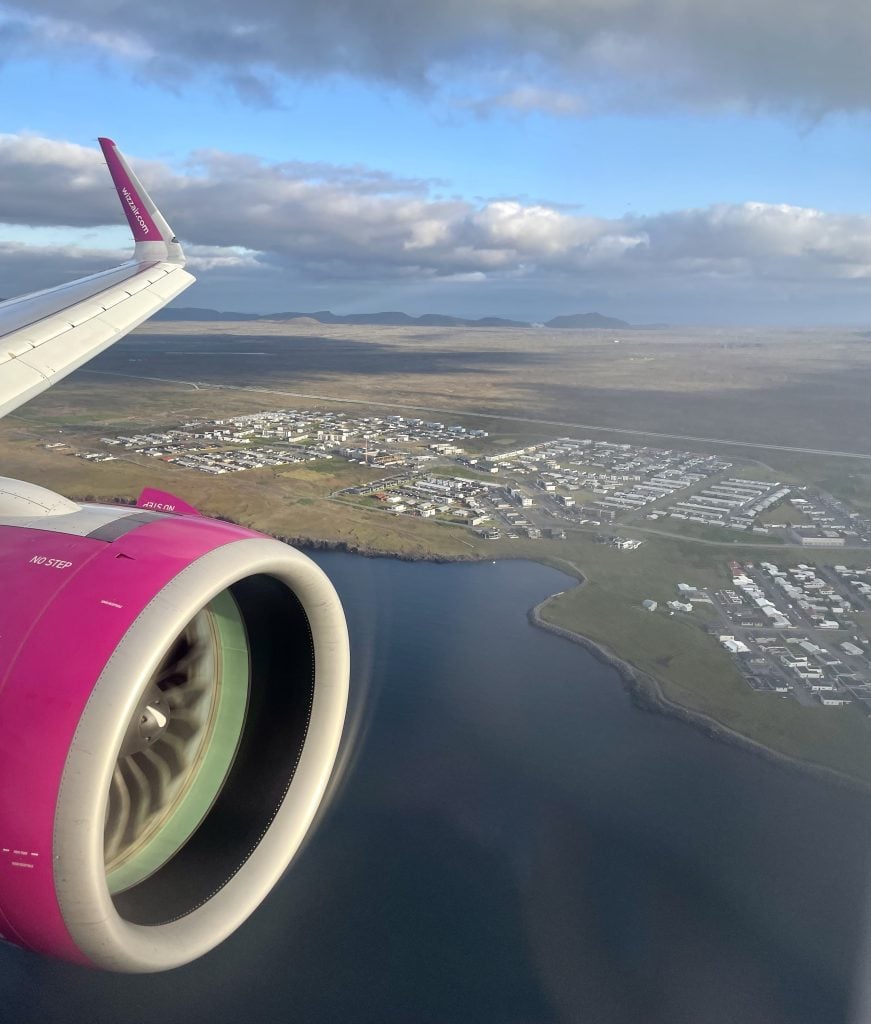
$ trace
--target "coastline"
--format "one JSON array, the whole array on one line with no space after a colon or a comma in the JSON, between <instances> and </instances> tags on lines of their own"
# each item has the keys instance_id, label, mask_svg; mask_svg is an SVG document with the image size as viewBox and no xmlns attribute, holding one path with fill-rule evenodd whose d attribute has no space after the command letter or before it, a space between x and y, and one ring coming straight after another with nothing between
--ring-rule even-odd
<instances>
[{"instance_id":1,"label":"coastline","mask_svg":"<svg viewBox=\"0 0 871 1024\"><path fill-rule=\"evenodd\" d=\"M616 671L629 698L639 709L676 718L701 731L710 739L731 745L788 769L810 775L822 781L871 795L871 784L832 768L800 759L773 749L727 726L710 716L670 700L664 693L660 683L654 676L640 670L607 647L582 634L547 621L541 611L556 595L551 595L527 611L527 619L531 625L578 644L600 661ZM412 562L455 563L483 562L491 559L469 556L421 555L360 547L339 541L278 537L287 543L312 550L329 550L376 558L383 557ZM574 564L570 571L551 560L533 560L577 578L577 586L583 586L586 580Z\"/></svg>"},{"instance_id":2,"label":"coastline","mask_svg":"<svg viewBox=\"0 0 871 1024\"><path fill-rule=\"evenodd\" d=\"M584 648L598 660L616 671L629 698L639 709L676 718L701 731L709 738L737 747L787 769L808 774L822 781L851 789L867 795L871 794L871 784L837 770L779 752L734 730L708 715L675 702L666 697L658 680L653 676L637 668L606 646L582 634L547 621L541 611L558 594L552 594L527 611L527 619L531 625L568 640ZM400 552L349 543L345 541L273 534L274 538L296 548L352 554L370 558L385 558L410 562L429 562L437 564L486 562L491 558L471 555L446 555L435 553ZM574 577L581 588L587 581L579 568L572 563L555 564L562 559L530 559ZM113 503L130 504L134 502L115 498ZM237 522L227 516L217 516L229 522Z\"/></svg>"},{"instance_id":3,"label":"coastline","mask_svg":"<svg viewBox=\"0 0 871 1024\"><path fill-rule=\"evenodd\" d=\"M616 670L631 701L640 709L677 718L701 731L710 738L739 748L785 768L811 775L823 781L858 791L866 795L871 794L871 784L831 768L799 759L772 749L726 726L712 717L669 700L663 692L659 682L652 676L639 670L606 647L581 634L549 622L542 615L542 610L553 597L548 597L526 612L530 624L577 644L585 649L601 662Z\"/></svg>"},{"instance_id":4,"label":"coastline","mask_svg":"<svg viewBox=\"0 0 871 1024\"><path fill-rule=\"evenodd\" d=\"M541 611L555 595L551 595L527 611L527 619L531 625L583 647L598 660L616 671L629 698L639 709L676 718L702 732L710 739L731 745L787 769L808 774L822 781L871 795L871 784L832 768L800 759L773 749L734 730L708 715L672 701L664 694L660 682L653 676L637 668L606 646L582 634L547 621ZM290 545L316 550L329 550L375 558L383 557L412 562L431 562L439 564L483 562L491 559L468 556L400 553L352 545L338 541L277 537ZM572 565L572 572L548 559L538 562L575 577L579 587L586 582L584 576Z\"/></svg>"},{"instance_id":5,"label":"coastline","mask_svg":"<svg viewBox=\"0 0 871 1024\"><path fill-rule=\"evenodd\" d=\"M272 534L274 538L296 548L318 551L330 551L357 555L369 558L385 558L409 562L431 562L437 564L482 562L490 559L467 555L418 554L411 552L399 552L352 544L345 541L294 537Z\"/></svg>"}]
</instances>

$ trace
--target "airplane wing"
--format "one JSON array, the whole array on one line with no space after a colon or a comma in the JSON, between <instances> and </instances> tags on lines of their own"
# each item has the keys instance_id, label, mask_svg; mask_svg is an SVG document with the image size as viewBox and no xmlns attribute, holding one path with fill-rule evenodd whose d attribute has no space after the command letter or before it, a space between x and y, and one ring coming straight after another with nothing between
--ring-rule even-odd
<instances>
[{"instance_id":1,"label":"airplane wing","mask_svg":"<svg viewBox=\"0 0 871 1024\"><path fill-rule=\"evenodd\" d=\"M0 302L0 416L5 415L68 375L135 328L194 282L195 278L184 270L185 256L175 235L111 139L98 139L134 237L135 249L131 260L118 267L45 290Z\"/></svg>"}]
</instances>

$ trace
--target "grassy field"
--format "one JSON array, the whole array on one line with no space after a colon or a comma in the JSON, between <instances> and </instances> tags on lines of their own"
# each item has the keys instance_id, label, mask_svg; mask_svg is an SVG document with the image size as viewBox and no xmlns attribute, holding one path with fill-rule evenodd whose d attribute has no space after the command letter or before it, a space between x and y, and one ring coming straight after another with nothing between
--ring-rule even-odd
<instances>
[{"instance_id":1,"label":"grassy field","mask_svg":"<svg viewBox=\"0 0 871 1024\"><path fill-rule=\"evenodd\" d=\"M761 525L775 524L803 525L812 521L794 505L787 501L758 515L757 520Z\"/></svg>"},{"instance_id":2,"label":"grassy field","mask_svg":"<svg viewBox=\"0 0 871 1024\"><path fill-rule=\"evenodd\" d=\"M609 433L607 427L871 452L871 422L865 414L871 377L871 346L850 332L633 332L614 347L612 332L513 331L331 327L276 324L182 325L150 324L93 363L96 372L81 372L0 423L0 471L81 498L134 498L145 485L179 494L208 514L223 515L269 533L413 557L533 558L588 579L546 605L545 618L596 640L658 680L669 699L706 714L775 750L871 780L871 723L855 709L803 709L792 701L752 693L727 655L702 627L710 616L703 608L689 616L642 610L642 599L671 600L677 582L713 586L726 581L726 560L769 557L786 566L811 557L766 537L673 520L638 521L618 531L646 539L638 552L620 552L594 541L595 530L569 530L566 540L485 542L466 528L388 515L373 501L332 499L332 492L380 478L385 472L335 460L214 477L141 456L126 454L116 462L94 464L43 446L59 441L81 450L100 450L100 437L177 425L193 417L219 417L283 408L332 408L368 415L415 404L431 410L420 417L485 428L492 436L474 443L476 452L515 447L562 435L707 451L733 459L736 474L819 486L871 510L871 462L839 457L673 441ZM252 358L221 356L251 346ZM841 421L851 422L849 444L842 436ZM485 419L474 412L524 419ZM160 382L117 374L166 377ZM478 476L457 466L450 475ZM527 421L536 418L561 422L550 426ZM237 390L251 384L269 391ZM850 551L836 557L851 565Z\"/></svg>"},{"instance_id":3,"label":"grassy field","mask_svg":"<svg viewBox=\"0 0 871 1024\"><path fill-rule=\"evenodd\" d=\"M739 531L720 526L673 519L668 516L653 523L645 523L642 528L641 522L633 523L634 527L645 536L650 537L658 533L665 534L675 534L688 539L694 539L729 546L781 546L784 540L776 534L757 534L743 530Z\"/></svg>"},{"instance_id":4,"label":"grassy field","mask_svg":"<svg viewBox=\"0 0 871 1024\"><path fill-rule=\"evenodd\" d=\"M582 564L589 582L550 601L543 610L544 619L600 642L635 666L657 678L667 699L702 713L780 753L841 770L871 783L871 722L858 708L802 708L793 700L754 693L739 674L731 658L703 628L711 616L703 610L672 615L662 605L674 597L677 581L700 586L721 586L729 580L721 557L676 543L657 541L631 553L614 552L605 546L589 545L586 550L576 545L571 557ZM644 598L657 600L660 606L653 614L641 607ZM752 548L734 553L740 559L753 558ZM778 564L793 564L802 557L778 558Z\"/></svg>"}]
</instances>

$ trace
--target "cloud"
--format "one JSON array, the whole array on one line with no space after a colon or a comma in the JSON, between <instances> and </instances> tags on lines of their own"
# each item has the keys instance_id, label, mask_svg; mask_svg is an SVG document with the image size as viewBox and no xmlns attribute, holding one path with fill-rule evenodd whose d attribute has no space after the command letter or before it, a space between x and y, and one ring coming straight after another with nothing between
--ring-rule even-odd
<instances>
[{"instance_id":1,"label":"cloud","mask_svg":"<svg viewBox=\"0 0 871 1024\"><path fill-rule=\"evenodd\" d=\"M480 106L574 116L586 108L646 109L677 101L689 107L758 108L795 111L812 118L834 110L867 110L871 104L871 20L863 0L825 4L815 0L532 0L444 0L437 3L409 3L405 0L317 0L248 0L242 9L236 0L188 0L183 4L156 3L119 5L99 0L7 0L0 35L17 51L62 53L89 48L133 64L156 79L214 70L254 104L270 103L275 95L275 76L301 79L329 75L346 75L421 92L450 88L459 81L466 94L478 82ZM487 81L495 74L504 84L487 98Z\"/></svg>"},{"instance_id":2,"label":"cloud","mask_svg":"<svg viewBox=\"0 0 871 1024\"><path fill-rule=\"evenodd\" d=\"M128 254L110 249L88 249L70 245L66 246L34 245L18 242L8 242L0 239L0 300L11 298L103 270L120 262Z\"/></svg>"},{"instance_id":3,"label":"cloud","mask_svg":"<svg viewBox=\"0 0 871 1024\"><path fill-rule=\"evenodd\" d=\"M14 7L0 7L0 36L8 46L7 56L17 54L31 54L46 51L68 51L72 49L101 52L105 55L139 61L152 59L156 54L140 35L126 31L114 31L101 26L89 27L86 19L79 20L75 16L39 15L34 8L16 12Z\"/></svg>"},{"instance_id":4,"label":"cloud","mask_svg":"<svg viewBox=\"0 0 871 1024\"><path fill-rule=\"evenodd\" d=\"M473 202L434 198L426 182L403 180L367 167L295 162L270 164L249 156L214 151L194 153L183 173L157 162L132 161L186 244L192 267L207 287L230 281L241 295L247 285L264 305L281 309L288 288L320 289L338 295L433 286L440 281L503 295L522 287L567 294L592 289L612 295L672 297L676 306L706 293L714 308L726 308L737 294L749 300L764 294L784 303L799 291L805 296L866 292L871 274L871 218L786 205L746 202L615 218L596 217L542 203L503 198ZM1 291L9 295L110 265L121 254L84 248L28 246L20 225L32 225L44 241L48 225L65 225L85 232L123 223L117 200L97 150L34 136L0 135L0 222L15 226L14 239L0 249Z\"/></svg>"},{"instance_id":5,"label":"cloud","mask_svg":"<svg viewBox=\"0 0 871 1024\"><path fill-rule=\"evenodd\" d=\"M264 267L265 262L261 254L237 247L202 246L193 244L186 247L187 268L196 274L219 271L258 271Z\"/></svg>"},{"instance_id":6,"label":"cloud","mask_svg":"<svg viewBox=\"0 0 871 1024\"><path fill-rule=\"evenodd\" d=\"M507 91L474 100L466 100L459 105L469 108L481 116L486 116L500 110L504 110L521 115L536 113L562 118L573 118L583 116L590 112L588 104L582 96L569 91L547 88L528 84L517 86Z\"/></svg>"}]
</instances>

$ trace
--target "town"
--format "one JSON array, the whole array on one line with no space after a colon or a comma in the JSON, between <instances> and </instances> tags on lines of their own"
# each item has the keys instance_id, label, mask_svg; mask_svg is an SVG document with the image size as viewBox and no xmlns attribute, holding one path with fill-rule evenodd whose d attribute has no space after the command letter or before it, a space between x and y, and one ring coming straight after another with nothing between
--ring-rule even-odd
<instances>
[{"instance_id":1,"label":"town","mask_svg":"<svg viewBox=\"0 0 871 1024\"><path fill-rule=\"evenodd\" d=\"M160 459L181 467L213 475L336 459L384 471L376 481L338 491L336 497L362 502L390 514L442 521L476 530L486 540L560 538L568 528L603 527L611 543L629 550L642 541L612 532L623 525L654 531L696 529L770 536L776 542L810 548L871 547L871 522L831 495L802 486L749 476L746 467L736 474L731 463L715 455L590 439L558 438L508 450L497 450L484 430L403 416L354 416L334 411L287 409L212 420L194 420L173 429L101 438L103 450L72 453L92 461L113 460L123 453ZM53 442L45 447L71 452L65 442Z\"/></svg>"},{"instance_id":2,"label":"town","mask_svg":"<svg viewBox=\"0 0 871 1024\"><path fill-rule=\"evenodd\" d=\"M693 529L801 548L871 549L871 523L836 497L807 486L754 476L751 469L713 454L583 438L557 438L501 449L484 430L399 415L356 416L334 411L286 409L211 420L194 420L171 429L101 438L102 450L83 452L57 442L45 446L96 461L143 455L213 476L331 459L369 468L374 478L335 490L330 497L391 515L461 526L490 541L565 539L568 530L592 531L593 538L628 553L638 548L649 534ZM871 569L803 562L782 568L772 559L730 564L731 584L721 588L678 582L674 601L643 601L648 612L688 618L714 636L755 692L777 694L807 706L835 707L857 702L871 714L871 661L863 616L871 610Z\"/></svg>"},{"instance_id":3,"label":"town","mask_svg":"<svg viewBox=\"0 0 871 1024\"><path fill-rule=\"evenodd\" d=\"M731 655L750 686L757 691L790 696L805 705L841 706L855 701L871 713L871 663L868 638L860 620L871 608L871 569L856 569L841 565L800 564L786 569L766 560L755 563L730 563L731 585L722 589L700 588L684 582L677 585L677 599L667 602L668 614L691 615L700 603L713 608L716 614L707 627ZM657 602L648 599L642 603L649 612L657 612Z\"/></svg>"}]
</instances>

